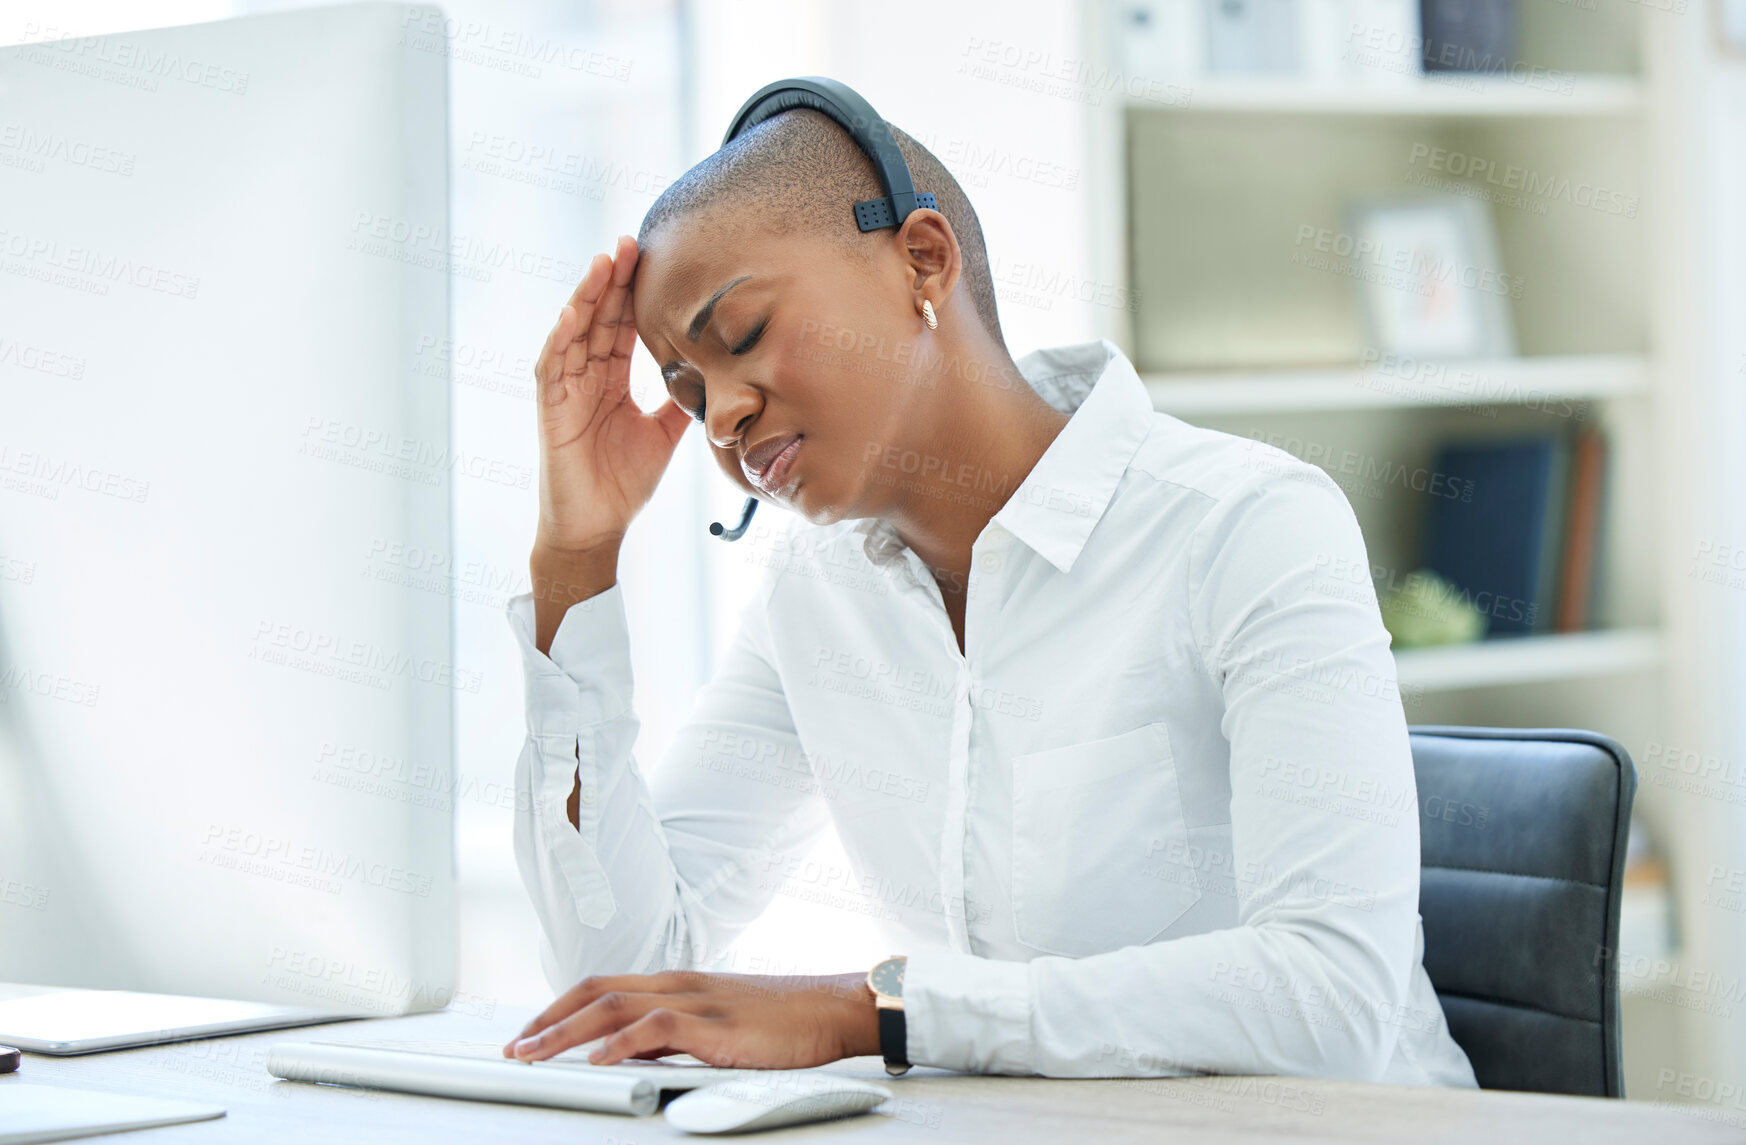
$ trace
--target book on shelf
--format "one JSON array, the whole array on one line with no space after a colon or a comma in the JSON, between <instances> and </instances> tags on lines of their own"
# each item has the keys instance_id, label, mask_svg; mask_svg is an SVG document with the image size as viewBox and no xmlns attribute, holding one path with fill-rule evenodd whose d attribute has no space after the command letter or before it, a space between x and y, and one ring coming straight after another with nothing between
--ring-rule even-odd
<instances>
[{"instance_id":1,"label":"book on shelf","mask_svg":"<svg viewBox=\"0 0 1746 1145\"><path fill-rule=\"evenodd\" d=\"M1578 631L1593 627L1607 470L1605 440L1598 430L1584 428L1576 433L1550 432L1516 437L1449 441L1438 450L1433 467L1459 495L1433 499L1425 525L1422 564L1448 581L1487 618L1488 637Z\"/></svg>"},{"instance_id":2,"label":"book on shelf","mask_svg":"<svg viewBox=\"0 0 1746 1145\"><path fill-rule=\"evenodd\" d=\"M1601 509L1604 500L1607 468L1605 439L1597 430L1586 429L1578 433L1572 446L1570 489L1560 583L1554 629L1561 632L1581 631L1593 627L1603 524Z\"/></svg>"}]
</instances>

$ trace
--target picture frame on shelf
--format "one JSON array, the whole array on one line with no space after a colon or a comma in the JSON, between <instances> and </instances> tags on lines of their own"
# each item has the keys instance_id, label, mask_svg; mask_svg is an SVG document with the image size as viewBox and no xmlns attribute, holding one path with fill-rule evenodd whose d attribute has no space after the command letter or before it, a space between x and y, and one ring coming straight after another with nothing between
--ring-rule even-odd
<instances>
[{"instance_id":1,"label":"picture frame on shelf","mask_svg":"<svg viewBox=\"0 0 1746 1145\"><path fill-rule=\"evenodd\" d=\"M1295 77L1302 71L1298 27L1299 13L1297 0L1204 0L1203 16L1206 30L1206 72L1213 76L1254 76Z\"/></svg>"},{"instance_id":2,"label":"picture frame on shelf","mask_svg":"<svg viewBox=\"0 0 1746 1145\"><path fill-rule=\"evenodd\" d=\"M1511 358L1517 353L1510 301L1520 295L1522 281L1504 270L1490 216L1483 202L1455 194L1423 197L1355 200L1347 206L1346 222L1365 343L1383 352L1428 359Z\"/></svg>"}]
</instances>

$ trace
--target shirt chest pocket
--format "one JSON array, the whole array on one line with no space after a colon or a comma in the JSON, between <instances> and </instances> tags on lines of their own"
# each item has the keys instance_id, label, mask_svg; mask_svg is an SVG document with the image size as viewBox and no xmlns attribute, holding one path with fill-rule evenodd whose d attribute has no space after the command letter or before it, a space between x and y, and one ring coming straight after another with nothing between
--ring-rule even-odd
<instances>
[{"instance_id":1,"label":"shirt chest pocket","mask_svg":"<svg viewBox=\"0 0 1746 1145\"><path fill-rule=\"evenodd\" d=\"M1157 872L1174 873L1175 867L1153 861L1159 855L1180 852L1188 839L1166 725L1154 722L1116 736L1018 756L1013 761L1012 901L1016 936L1025 945L1057 955L1082 956L1150 942L1200 898L1200 889L1193 880L1160 878Z\"/></svg>"}]
</instances>

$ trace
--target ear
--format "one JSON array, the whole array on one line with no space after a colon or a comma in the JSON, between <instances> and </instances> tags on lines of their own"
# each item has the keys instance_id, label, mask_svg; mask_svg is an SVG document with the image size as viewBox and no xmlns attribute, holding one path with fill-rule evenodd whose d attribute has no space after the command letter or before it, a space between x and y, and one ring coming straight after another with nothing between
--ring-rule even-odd
<instances>
[{"instance_id":1,"label":"ear","mask_svg":"<svg viewBox=\"0 0 1746 1145\"><path fill-rule=\"evenodd\" d=\"M919 317L924 299L931 300L935 313L942 312L962 272L962 256L957 236L943 213L929 208L917 208L908 215L896 235L896 241L912 274L912 302Z\"/></svg>"}]
</instances>

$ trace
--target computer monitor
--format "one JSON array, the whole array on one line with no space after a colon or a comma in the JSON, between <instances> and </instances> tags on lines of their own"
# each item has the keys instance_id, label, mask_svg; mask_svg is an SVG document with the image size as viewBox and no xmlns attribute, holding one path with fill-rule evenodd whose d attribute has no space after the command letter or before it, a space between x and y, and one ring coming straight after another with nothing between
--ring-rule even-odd
<instances>
[{"instance_id":1,"label":"computer monitor","mask_svg":"<svg viewBox=\"0 0 1746 1145\"><path fill-rule=\"evenodd\" d=\"M438 10L359 3L88 39L40 38L0 50L0 980L169 992L383 1013L440 1007L453 991L457 947L450 795L453 694L480 681L451 655L450 482L482 462L451 451L447 370L421 349L448 338L447 62Z\"/></svg>"}]
</instances>

